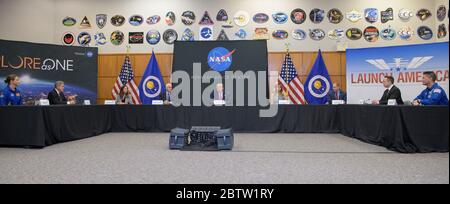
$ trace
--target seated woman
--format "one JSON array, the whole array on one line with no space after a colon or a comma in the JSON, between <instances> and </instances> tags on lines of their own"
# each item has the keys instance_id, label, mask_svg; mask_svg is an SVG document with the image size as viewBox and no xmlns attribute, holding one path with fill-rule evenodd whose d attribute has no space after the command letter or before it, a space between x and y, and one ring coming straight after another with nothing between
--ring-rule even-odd
<instances>
[{"instance_id":1,"label":"seated woman","mask_svg":"<svg viewBox=\"0 0 450 204\"><path fill-rule=\"evenodd\" d=\"M0 106L18 105L22 105L23 98L19 89L17 88L20 84L20 80L18 76L14 74L7 76L6 80L4 81L7 85L4 89L0 91Z\"/></svg>"},{"instance_id":2,"label":"seated woman","mask_svg":"<svg viewBox=\"0 0 450 204\"><path fill-rule=\"evenodd\" d=\"M276 88L272 94L272 104L278 104L279 102L280 101L289 100L288 94L287 91L284 91L283 88L281 84L278 84L276 87ZM277 94L274 93L276 92Z\"/></svg>"},{"instance_id":3,"label":"seated woman","mask_svg":"<svg viewBox=\"0 0 450 204\"><path fill-rule=\"evenodd\" d=\"M121 86L120 92L117 96L116 94L116 98L115 100L117 105L132 105L133 103L132 97L130 92L127 86L123 86L122 88Z\"/></svg>"}]
</instances>

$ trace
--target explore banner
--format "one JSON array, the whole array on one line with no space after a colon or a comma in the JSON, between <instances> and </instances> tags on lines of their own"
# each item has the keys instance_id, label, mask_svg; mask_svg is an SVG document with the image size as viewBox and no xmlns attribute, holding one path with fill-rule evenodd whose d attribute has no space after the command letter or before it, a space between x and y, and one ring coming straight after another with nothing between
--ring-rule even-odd
<instances>
[{"instance_id":1,"label":"explore banner","mask_svg":"<svg viewBox=\"0 0 450 204\"><path fill-rule=\"evenodd\" d=\"M17 74L20 78L22 84L18 87L22 94L25 105L34 105L37 100L47 98L47 94L54 88L55 81L65 81L65 95L77 96L77 103L81 103L85 100L89 100L95 105L97 97L98 55L98 48L63 46L23 42L0 40L0 91L7 85L3 81L9 74Z\"/></svg>"}]
</instances>

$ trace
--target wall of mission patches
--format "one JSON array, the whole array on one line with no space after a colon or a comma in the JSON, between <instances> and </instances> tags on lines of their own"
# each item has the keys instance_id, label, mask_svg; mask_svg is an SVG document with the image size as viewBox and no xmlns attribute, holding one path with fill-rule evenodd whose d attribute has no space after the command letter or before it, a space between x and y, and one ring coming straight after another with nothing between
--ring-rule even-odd
<instances>
[{"instance_id":1,"label":"wall of mission patches","mask_svg":"<svg viewBox=\"0 0 450 204\"><path fill-rule=\"evenodd\" d=\"M384 9L374 8L366 8L362 10L353 9L349 10L334 8L327 10L316 8L308 10L300 8L294 8L289 11L283 11L271 13L259 12L252 13L242 10L232 13L225 8L216 12L206 11L200 13L189 10L179 13L169 10L162 14L149 15L139 14L128 15L99 13L94 16L85 15L77 16L66 16L60 19L60 26L68 31L61 33L61 43L65 45L90 46L96 46L101 47L109 44L115 46L123 52L125 45L142 45L155 46L161 43L170 46L177 40L185 41L202 40L274 40L284 44L293 41L318 41L329 40L341 43L356 41L363 41L369 45L381 41L391 41L400 39L406 43L414 39L425 42L446 38L448 34L448 21L449 13L446 5L440 5L436 8L425 8L414 10L406 8L395 10L389 7ZM308 22L312 25L328 24L335 25L335 28L329 29L302 26ZM289 22L292 29L269 29ZM394 20L405 23L404 27L394 27L389 24ZM104 32L103 28L108 25L114 26L114 32ZM344 22L354 24L354 27L342 28L338 26ZM123 25L128 25L136 28L141 31L127 31ZM424 23L413 27L407 23L415 20ZM426 24L427 21L432 21L438 24L437 28ZM365 22L367 26L357 28L358 22ZM174 28L176 24L184 26L182 30ZM164 29L151 28L156 25L163 26ZM382 27L375 26L381 22Z\"/></svg>"}]
</instances>

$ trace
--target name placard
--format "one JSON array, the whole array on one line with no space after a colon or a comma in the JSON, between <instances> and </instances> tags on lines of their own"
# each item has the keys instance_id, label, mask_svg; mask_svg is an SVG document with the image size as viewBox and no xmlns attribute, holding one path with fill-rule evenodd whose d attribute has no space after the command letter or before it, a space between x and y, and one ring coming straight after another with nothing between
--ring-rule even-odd
<instances>
[{"instance_id":1,"label":"name placard","mask_svg":"<svg viewBox=\"0 0 450 204\"><path fill-rule=\"evenodd\" d=\"M39 105L42 106L49 106L50 104L48 99L40 99L39 101Z\"/></svg>"},{"instance_id":2,"label":"name placard","mask_svg":"<svg viewBox=\"0 0 450 204\"><path fill-rule=\"evenodd\" d=\"M290 100L279 100L278 103L280 105L290 105L291 104Z\"/></svg>"},{"instance_id":3,"label":"name placard","mask_svg":"<svg viewBox=\"0 0 450 204\"><path fill-rule=\"evenodd\" d=\"M222 100L214 100L214 105L217 106L222 106L226 105L226 101Z\"/></svg>"},{"instance_id":4,"label":"name placard","mask_svg":"<svg viewBox=\"0 0 450 204\"><path fill-rule=\"evenodd\" d=\"M397 105L397 100L395 99L392 99L388 100L388 106L397 106L398 104Z\"/></svg>"},{"instance_id":5,"label":"name placard","mask_svg":"<svg viewBox=\"0 0 450 204\"><path fill-rule=\"evenodd\" d=\"M107 105L116 105L115 101L113 100L105 100L104 104Z\"/></svg>"},{"instance_id":6,"label":"name placard","mask_svg":"<svg viewBox=\"0 0 450 204\"><path fill-rule=\"evenodd\" d=\"M345 103L345 101L341 100L332 100L332 105L344 105Z\"/></svg>"},{"instance_id":7,"label":"name placard","mask_svg":"<svg viewBox=\"0 0 450 204\"><path fill-rule=\"evenodd\" d=\"M153 100L152 103L152 105L164 105L164 101L160 100Z\"/></svg>"}]
</instances>

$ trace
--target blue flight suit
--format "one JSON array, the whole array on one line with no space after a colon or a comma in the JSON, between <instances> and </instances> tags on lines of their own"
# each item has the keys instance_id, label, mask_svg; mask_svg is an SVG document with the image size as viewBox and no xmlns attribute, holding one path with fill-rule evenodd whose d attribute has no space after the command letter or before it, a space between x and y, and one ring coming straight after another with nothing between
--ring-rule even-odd
<instances>
[{"instance_id":1,"label":"blue flight suit","mask_svg":"<svg viewBox=\"0 0 450 204\"><path fill-rule=\"evenodd\" d=\"M0 106L15 105L22 105L22 96L20 90L16 89L14 92L9 86L6 86L0 93Z\"/></svg>"},{"instance_id":2,"label":"blue flight suit","mask_svg":"<svg viewBox=\"0 0 450 204\"><path fill-rule=\"evenodd\" d=\"M445 90L436 83L430 88L426 88L415 100L420 100L420 102L421 104L426 106L429 105L449 105L449 101L446 93Z\"/></svg>"}]
</instances>

